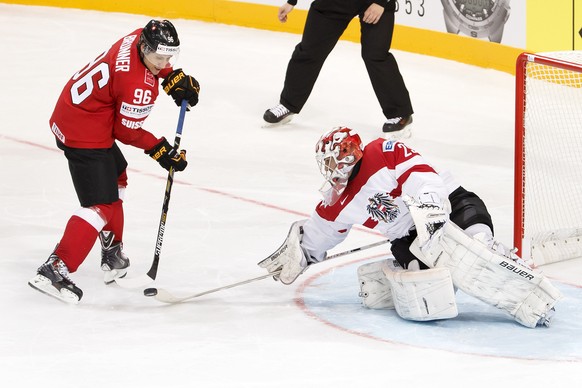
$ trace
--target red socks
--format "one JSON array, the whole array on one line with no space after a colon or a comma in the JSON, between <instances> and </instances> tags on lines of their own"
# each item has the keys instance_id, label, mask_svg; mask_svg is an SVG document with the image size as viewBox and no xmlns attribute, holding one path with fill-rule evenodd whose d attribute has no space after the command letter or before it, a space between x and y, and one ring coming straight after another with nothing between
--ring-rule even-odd
<instances>
[{"instance_id":1,"label":"red socks","mask_svg":"<svg viewBox=\"0 0 582 388\"><path fill-rule=\"evenodd\" d=\"M77 216L72 216L68 222L63 236L55 252L67 266L70 272L75 272L79 266L84 260L93 246L98 236L98 232L93 226L83 219Z\"/></svg>"},{"instance_id":2,"label":"red socks","mask_svg":"<svg viewBox=\"0 0 582 388\"><path fill-rule=\"evenodd\" d=\"M83 262L95 243L99 232L95 227L86 220L74 214L69 220L66 227L62 238L55 252L67 266L71 273L76 271ZM98 205L94 207L98 214L105 220L106 224L103 230L108 230L115 234L114 241L122 241L123 234L124 218L122 199L111 204L105 205Z\"/></svg>"}]
</instances>

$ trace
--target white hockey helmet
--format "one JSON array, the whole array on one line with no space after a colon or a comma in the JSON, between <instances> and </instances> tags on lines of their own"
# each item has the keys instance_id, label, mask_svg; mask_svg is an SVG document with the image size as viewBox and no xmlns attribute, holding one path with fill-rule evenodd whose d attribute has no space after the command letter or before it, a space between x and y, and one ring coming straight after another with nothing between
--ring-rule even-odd
<instances>
[{"instance_id":1,"label":"white hockey helmet","mask_svg":"<svg viewBox=\"0 0 582 388\"><path fill-rule=\"evenodd\" d=\"M321 173L326 180L320 190L324 197L324 203L327 205L333 205L344 191L352 171L355 165L363 156L363 147L362 142L358 134L354 133L352 129L345 127L337 127L321 136L316 145L316 159Z\"/></svg>"}]
</instances>

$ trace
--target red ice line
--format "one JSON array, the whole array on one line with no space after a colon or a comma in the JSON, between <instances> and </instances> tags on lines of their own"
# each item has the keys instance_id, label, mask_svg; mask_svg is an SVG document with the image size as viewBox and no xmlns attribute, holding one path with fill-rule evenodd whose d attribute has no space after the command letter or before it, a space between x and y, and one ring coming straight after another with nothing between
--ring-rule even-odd
<instances>
[{"instance_id":1,"label":"red ice line","mask_svg":"<svg viewBox=\"0 0 582 388\"><path fill-rule=\"evenodd\" d=\"M236 195L215 189L195 186L191 183L183 180L175 179L173 183L192 187L198 190L227 197L233 199L284 212L300 216L306 218L309 216L308 214L271 204L249 198ZM55 152L63 152L56 148L47 146L26 140L19 139L11 136L0 134L0 139L5 139L13 142L22 144L48 151ZM128 170L142 175L151 177L165 181L167 177L133 168L128 168ZM375 231L365 228L356 227L353 229L363 232L380 236L382 235Z\"/></svg>"}]
</instances>

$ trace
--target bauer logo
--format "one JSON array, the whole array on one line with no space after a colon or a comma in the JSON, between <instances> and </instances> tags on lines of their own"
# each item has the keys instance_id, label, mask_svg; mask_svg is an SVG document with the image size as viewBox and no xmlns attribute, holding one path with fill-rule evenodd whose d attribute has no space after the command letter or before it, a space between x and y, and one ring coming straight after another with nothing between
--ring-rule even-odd
<instances>
[{"instance_id":1,"label":"bauer logo","mask_svg":"<svg viewBox=\"0 0 582 388\"><path fill-rule=\"evenodd\" d=\"M390 152L394 150L394 141L390 140L385 140L383 144L383 148L382 146L384 152Z\"/></svg>"},{"instance_id":2,"label":"bauer logo","mask_svg":"<svg viewBox=\"0 0 582 388\"><path fill-rule=\"evenodd\" d=\"M520 267L519 265L511 264L505 261L502 261L498 264L501 266L526 279L532 281L534 280L534 275L525 269Z\"/></svg>"},{"instance_id":3,"label":"bauer logo","mask_svg":"<svg viewBox=\"0 0 582 388\"><path fill-rule=\"evenodd\" d=\"M138 119L144 118L148 116L153 108L153 104L143 106L128 104L123 101L120 110L120 114L127 117Z\"/></svg>"}]
</instances>

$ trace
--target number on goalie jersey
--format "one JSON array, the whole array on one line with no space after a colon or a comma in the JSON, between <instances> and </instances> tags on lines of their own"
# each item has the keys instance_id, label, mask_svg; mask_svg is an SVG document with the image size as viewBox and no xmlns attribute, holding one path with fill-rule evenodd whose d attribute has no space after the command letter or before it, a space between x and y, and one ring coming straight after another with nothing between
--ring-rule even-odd
<instances>
[{"instance_id":1,"label":"number on goalie jersey","mask_svg":"<svg viewBox=\"0 0 582 388\"><path fill-rule=\"evenodd\" d=\"M474 193L466 190L455 181L449 173L439 172L417 152L401 142L382 139L374 140L364 147L359 136L349 128L339 127L323 135L316 145L316 159L326 182L321 190L324 198L316 207L310 218L301 224L301 233L296 233L301 249L292 250L299 253L292 258L277 258L278 263L286 263L293 271L286 270L285 264L278 267L288 274L286 284L290 283L305 270L305 266L325 260L328 251L343 241L348 235L353 225L362 225L381 233L392 241L391 252L402 268L406 270L413 264L416 268L425 269L430 268L409 250L418 232L428 239L446 223L451 221L480 243L513 262L519 259L512 251L494 239L492 220L483 201ZM420 226L412 217L405 199L411 199L426 209L431 209L430 216ZM260 265L268 269L263 260Z\"/></svg>"},{"instance_id":2,"label":"number on goalie jersey","mask_svg":"<svg viewBox=\"0 0 582 388\"><path fill-rule=\"evenodd\" d=\"M173 71L172 66L179 52L180 44L177 32L172 23L166 20L151 20L145 26L121 38L107 51L100 54L72 76L63 89L50 120L50 127L56 139L57 145L64 153L81 207L69 220L61 240L47 261L38 269L37 274L29 283L34 288L62 300L75 303L81 299L83 292L69 279L69 273L75 272L84 260L101 232L102 252L101 268L105 271L105 282L109 283L126 273L129 261L122 251L124 217L122 196L127 183L126 167L127 163L116 141L140 148L148 153L165 168L173 167L176 172L186 167L185 153L177 151L162 137L158 138L143 128L143 124L150 113L158 96L159 77L163 78Z\"/></svg>"}]
</instances>

